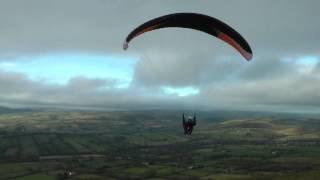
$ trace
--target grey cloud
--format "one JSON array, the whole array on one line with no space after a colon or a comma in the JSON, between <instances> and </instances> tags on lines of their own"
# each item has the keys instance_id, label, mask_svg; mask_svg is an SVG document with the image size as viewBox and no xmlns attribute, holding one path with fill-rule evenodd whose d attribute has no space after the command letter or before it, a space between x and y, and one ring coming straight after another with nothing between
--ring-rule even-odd
<instances>
[{"instance_id":1,"label":"grey cloud","mask_svg":"<svg viewBox=\"0 0 320 180\"><path fill-rule=\"evenodd\" d=\"M61 107L65 106L72 107L98 108L113 109L145 109L146 107L151 108L161 108L165 107L170 108L176 108L182 105L184 103L175 96L154 95L148 90L144 90L137 88L122 89L116 87L117 82L112 79L93 79L82 77L76 77L72 79L65 85L57 84L48 84L44 81L34 81L26 77L22 74L16 73L12 73L0 71L0 84L3 84L0 88L0 99L2 104L18 105L28 107Z\"/></svg>"},{"instance_id":2,"label":"grey cloud","mask_svg":"<svg viewBox=\"0 0 320 180\"><path fill-rule=\"evenodd\" d=\"M230 79L236 74L248 63L241 59L229 57L225 58L215 58L214 56L210 56L207 52L203 53L195 53L191 55L189 54L183 55L169 54L158 52L158 54L153 54L146 56L136 65L134 77L135 82L141 85L150 86L156 86L167 85L175 87L184 86L197 86L205 84L209 82L217 82Z\"/></svg>"},{"instance_id":3,"label":"grey cloud","mask_svg":"<svg viewBox=\"0 0 320 180\"><path fill-rule=\"evenodd\" d=\"M248 80L259 80L267 78L271 78L276 79L284 77L289 77L297 73L298 69L298 67L293 63L286 62L282 60L279 58L274 57L270 57L270 58L265 57L263 58L256 58L256 60L249 63L249 64L242 68L242 72L239 75L240 78Z\"/></svg>"},{"instance_id":4,"label":"grey cloud","mask_svg":"<svg viewBox=\"0 0 320 180\"><path fill-rule=\"evenodd\" d=\"M175 54L168 54L159 52L157 55L153 54L145 56L137 65L136 64L134 78L135 82L141 85L152 86L166 85L177 86L186 86L196 84L198 84L202 77L204 72L205 74L208 69L203 69L211 64L211 62L205 59L200 56L192 57L188 57L178 56Z\"/></svg>"},{"instance_id":5,"label":"grey cloud","mask_svg":"<svg viewBox=\"0 0 320 180\"><path fill-rule=\"evenodd\" d=\"M157 89L137 87L133 87L126 89L119 89L113 85L113 80L105 79L93 79L81 77L77 77L71 80L65 85L61 85L53 84L49 85L44 82L38 81L33 81L25 77L21 74L13 73L1 72L0 83L5 85L0 88L0 99L2 103L17 104L28 107L36 106L57 107L63 106L114 109L139 109L154 108L183 109L188 108L199 109L203 108L208 109L216 107L231 108L247 108L259 106L307 106L320 107L319 95L320 87L319 83L320 77L312 74L301 74L293 75L291 78L283 77L275 79L262 79L258 81L235 81L227 82L223 81L204 86L201 89L200 94L184 98L172 95L166 95L160 92L156 93Z\"/></svg>"},{"instance_id":6,"label":"grey cloud","mask_svg":"<svg viewBox=\"0 0 320 180\"><path fill-rule=\"evenodd\" d=\"M200 96L205 97L206 101L211 101L220 104L238 106L266 105L273 106L271 105L294 106L311 106L320 107L320 97L318 92L320 91L319 78L314 77L311 73L310 75L296 75L290 78L284 77L276 79L265 79L258 82L239 82L226 84L222 84L209 87L203 90Z\"/></svg>"},{"instance_id":7,"label":"grey cloud","mask_svg":"<svg viewBox=\"0 0 320 180\"><path fill-rule=\"evenodd\" d=\"M68 84L68 88L72 91L77 92L87 92L99 90L102 90L106 88L115 88L115 86L117 83L117 81L112 79L91 79L84 77L75 77L71 79L70 79Z\"/></svg>"},{"instance_id":8,"label":"grey cloud","mask_svg":"<svg viewBox=\"0 0 320 180\"><path fill-rule=\"evenodd\" d=\"M316 66L315 66L313 71L316 73L320 73L320 61L319 61Z\"/></svg>"},{"instance_id":9,"label":"grey cloud","mask_svg":"<svg viewBox=\"0 0 320 180\"><path fill-rule=\"evenodd\" d=\"M40 53L56 51L60 52L71 51L101 52L110 53L123 53L121 45L126 35L136 26L151 18L174 12L190 11L212 15L225 21L243 34L252 45L255 52L297 53L296 51L313 54L316 49L318 32L320 25L318 18L319 13L318 8L320 4L318 0L312 0L307 2L297 1L282 1L278 2L262 1L236 1L232 0L226 1L189 1L182 3L178 1L147 1L137 0L127 1L123 0L117 1L97 0L85 1L87 0L51 1L35 0L25 1L12 0L0 2L0 20L1 24L0 33L1 40L0 44L1 54ZM161 30L135 40L131 52L140 52L146 49L167 49L174 48L179 52L195 52L199 49L207 48L213 51L217 49L216 54L228 53L229 49L221 46L206 35L188 30ZM202 45L196 47L194 43Z\"/></svg>"},{"instance_id":10,"label":"grey cloud","mask_svg":"<svg viewBox=\"0 0 320 180\"><path fill-rule=\"evenodd\" d=\"M223 104L256 105L254 104L305 105L320 106L318 101L320 64L317 65L313 72L304 75L298 74L296 65L281 60L282 58L309 55L319 55L319 34L320 27L319 14L320 1L316 0L303 1L295 0L272 1L266 0L257 1L249 0L210 0L196 1L188 0L183 2L167 0L121 0L117 1L101 0L57 0L53 1L45 0L30 0L26 1L12 0L0 1L0 61L12 60L17 56L34 55L50 53L96 53L135 56L140 56L141 60L136 65L132 85L127 89L117 88L117 81L110 79L94 79L83 77L76 77L70 80L67 85L47 84L41 81L35 81L28 79L24 74L12 73L0 71L0 98L3 102L23 104L84 106L120 108L169 107L204 106L211 107ZM219 18L239 31L248 41L252 47L254 55L252 62L246 62L233 48L219 40L206 34L186 29L164 29L147 33L133 40L128 51L122 51L122 43L127 34L138 25L152 18L175 12L196 12L210 15ZM160 87L165 85L176 87L193 86L200 89L200 94L186 99L163 94Z\"/></svg>"},{"instance_id":11,"label":"grey cloud","mask_svg":"<svg viewBox=\"0 0 320 180\"><path fill-rule=\"evenodd\" d=\"M229 82L242 80L257 81L262 79L279 78L289 76L298 72L298 66L291 62L285 62L279 58L273 57L256 58L254 61L248 62L238 57L219 57L215 58L205 54L194 54L190 56L184 56L165 55L165 53L159 53L159 55L152 55L141 60L136 66L134 78L138 84L148 86L156 86L167 85L175 87L182 86L201 86L212 83L217 83L225 81ZM156 58L149 58L151 57L158 57Z\"/></svg>"}]
</instances>

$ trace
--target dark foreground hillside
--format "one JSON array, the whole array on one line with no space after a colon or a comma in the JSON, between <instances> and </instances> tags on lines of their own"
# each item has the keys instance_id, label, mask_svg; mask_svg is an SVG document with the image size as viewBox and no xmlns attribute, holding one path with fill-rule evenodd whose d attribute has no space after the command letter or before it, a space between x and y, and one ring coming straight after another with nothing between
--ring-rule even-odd
<instances>
[{"instance_id":1,"label":"dark foreground hillside","mask_svg":"<svg viewBox=\"0 0 320 180\"><path fill-rule=\"evenodd\" d=\"M0 115L0 179L107 179L320 179L320 117L303 115L285 114L226 112L200 112L198 116L198 123L192 136L185 136L181 127L181 112L167 111L121 112L54 111L39 111L4 114Z\"/></svg>"}]
</instances>

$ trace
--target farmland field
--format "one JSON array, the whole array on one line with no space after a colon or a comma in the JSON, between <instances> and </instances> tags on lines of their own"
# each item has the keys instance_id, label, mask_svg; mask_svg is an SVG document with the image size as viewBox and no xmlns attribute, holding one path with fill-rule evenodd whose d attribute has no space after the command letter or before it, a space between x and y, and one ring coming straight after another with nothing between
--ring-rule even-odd
<instances>
[{"instance_id":1,"label":"farmland field","mask_svg":"<svg viewBox=\"0 0 320 180\"><path fill-rule=\"evenodd\" d=\"M44 110L36 111L0 114L0 179L75 179L320 179L320 117L316 114L295 114L232 112L198 112L198 123L191 136L184 136L181 124L181 112L173 111L137 111L133 112L119 111L110 112L96 111L81 111Z\"/></svg>"}]
</instances>

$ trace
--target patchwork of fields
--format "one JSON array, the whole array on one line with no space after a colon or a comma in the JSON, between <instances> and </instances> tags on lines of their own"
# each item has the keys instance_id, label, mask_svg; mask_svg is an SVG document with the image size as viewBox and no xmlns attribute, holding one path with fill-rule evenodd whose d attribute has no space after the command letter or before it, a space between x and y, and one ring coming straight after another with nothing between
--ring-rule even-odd
<instances>
[{"instance_id":1,"label":"patchwork of fields","mask_svg":"<svg viewBox=\"0 0 320 180\"><path fill-rule=\"evenodd\" d=\"M185 136L181 127L181 113L172 111L120 112L68 111L50 111L23 112L0 115L0 179L99 179L271 179L320 179L320 116L314 115L305 115L233 112L200 112L198 117L199 121L192 136Z\"/></svg>"}]
</instances>

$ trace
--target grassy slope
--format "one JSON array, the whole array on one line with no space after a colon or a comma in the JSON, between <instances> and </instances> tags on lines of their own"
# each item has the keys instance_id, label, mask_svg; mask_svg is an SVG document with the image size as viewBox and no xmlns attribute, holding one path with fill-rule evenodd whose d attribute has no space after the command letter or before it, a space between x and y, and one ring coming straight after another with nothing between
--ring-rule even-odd
<instances>
[{"instance_id":1,"label":"grassy slope","mask_svg":"<svg viewBox=\"0 0 320 180\"><path fill-rule=\"evenodd\" d=\"M225 117L220 113L216 118L215 114L203 114L192 136L184 136L180 124L180 115L174 112L58 112L30 112L0 116L0 149L1 153L0 160L0 177L14 178L49 179L61 175L66 167L76 171L75 179L105 179L109 178L136 179L146 178L183 179L189 178L196 179L254 179L259 178L302 179L306 177L315 179L319 178L320 160L320 120L304 118L285 117L278 115L249 116L239 115L229 115ZM39 161L40 156L50 159ZM25 165L26 161L35 163Z\"/></svg>"}]
</instances>

